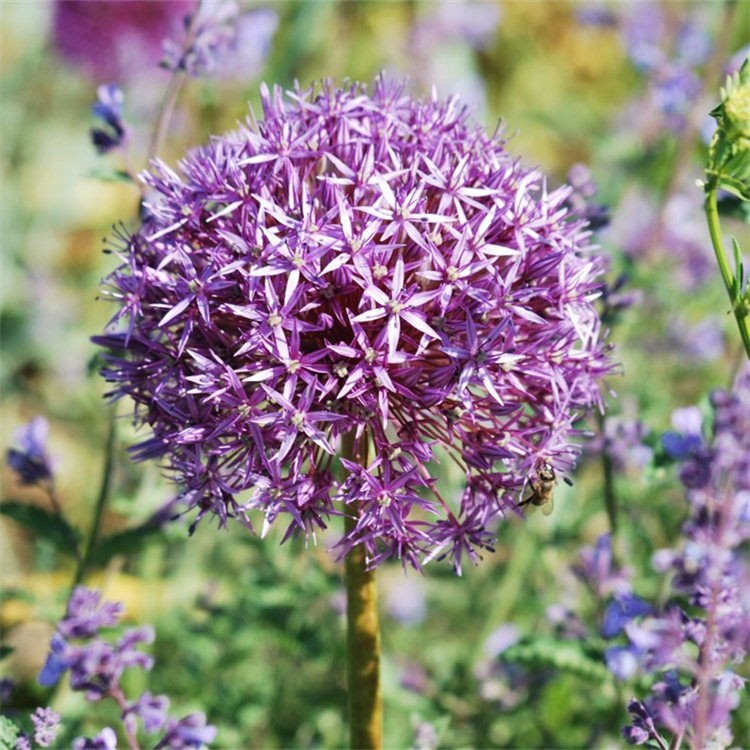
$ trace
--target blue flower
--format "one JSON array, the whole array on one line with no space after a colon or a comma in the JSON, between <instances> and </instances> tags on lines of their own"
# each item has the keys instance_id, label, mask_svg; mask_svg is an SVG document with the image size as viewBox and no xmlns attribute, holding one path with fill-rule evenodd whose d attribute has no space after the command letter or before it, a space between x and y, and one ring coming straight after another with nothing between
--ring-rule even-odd
<instances>
[{"instance_id":1,"label":"blue flower","mask_svg":"<svg viewBox=\"0 0 750 750\"><path fill-rule=\"evenodd\" d=\"M613 638L620 634L628 622L636 617L652 613L652 607L644 600L634 594L624 594L610 601L605 610L601 629L601 633L604 638Z\"/></svg>"},{"instance_id":2,"label":"blue flower","mask_svg":"<svg viewBox=\"0 0 750 750\"><path fill-rule=\"evenodd\" d=\"M63 658L63 654L67 645L67 643L63 637L55 633L52 638L48 655L44 665L39 675L38 680L39 684L46 687L54 686L58 682L69 666L69 661Z\"/></svg>"}]
</instances>

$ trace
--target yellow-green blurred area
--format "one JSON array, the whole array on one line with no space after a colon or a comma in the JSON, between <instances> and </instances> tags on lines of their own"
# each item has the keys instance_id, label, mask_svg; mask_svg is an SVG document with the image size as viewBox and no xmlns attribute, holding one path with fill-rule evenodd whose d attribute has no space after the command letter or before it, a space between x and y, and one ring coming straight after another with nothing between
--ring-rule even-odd
<instances>
[{"instance_id":1,"label":"yellow-green blurred area","mask_svg":"<svg viewBox=\"0 0 750 750\"><path fill-rule=\"evenodd\" d=\"M701 401L712 388L730 384L740 348L718 272L714 272L698 187L707 138L703 131L727 62L750 38L750 2L583 3L506 0L495 2L305 1L266 4L279 18L266 60L250 77L189 79L181 92L161 157L172 165L185 150L231 128L259 103L259 82L306 86L323 77L369 81L380 72L407 79L416 95L459 95L492 130L502 118L512 151L559 185L576 162L588 164L614 220L598 239L611 256L611 279L624 272L639 300L613 323L610 335L624 374L610 379L613 414L642 421L655 437L669 426L672 409ZM133 185L111 179L118 170L142 171L169 73L155 66L109 82L59 52L53 33L54 2L0 2L0 103L2 292L1 327L2 450L13 444L15 431L37 414L49 420L56 493L65 516L86 540L105 469L105 444L112 415L116 413L117 437L110 493L99 531L101 539L139 526L176 494L154 465L133 465L124 449L136 440L127 402L107 407L90 336L101 332L115 310L97 297L101 280L118 261L102 251L114 225L136 226L139 192ZM279 547L280 528L261 541L239 526L220 531L206 522L191 539L181 519L95 563L86 582L126 605L128 622L156 626L156 668L125 687L169 694L179 715L202 709L219 729L218 747L342 747L347 740L341 567L327 550L339 536L335 527L307 548L299 541ZM551 518L513 519L498 529L497 552L456 579L443 562L428 565L425 578L386 565L381 571L387 747L413 747L416 727L429 721L440 734L440 747L610 747L619 745L627 700L638 687L582 667L498 665L487 638L510 623L524 636L555 635L546 609L560 605L577 611L596 632L602 613L570 571L579 549L609 530L600 459L585 453L573 488L560 484ZM2 518L2 643L15 648L0 670L18 682L11 707L27 711L49 699L68 721L68 735L93 733L114 717L104 705L91 707L64 687L47 693L34 682L76 572L74 557L12 520ZM662 597L665 583L650 567L651 552L674 544L687 511L672 470L627 465L614 479L620 512L616 549L634 570L637 594ZM678 128L649 98L649 78L634 61L616 17L629 4L629 17L659 9L664 29L657 43L674 56L681 30L692 23L709 50L693 67L697 81ZM128 154L96 155L89 136L98 83L121 84L130 134ZM3 500L51 510L47 492L23 486L6 466L2 469ZM727 223L745 249L750 247L747 224ZM748 742L747 723L738 719L736 743ZM446 472L447 492L460 493L460 481ZM601 645L594 644L585 664L601 659ZM581 16L593 8L603 14L596 23ZM634 251L636 229L648 235Z\"/></svg>"}]
</instances>

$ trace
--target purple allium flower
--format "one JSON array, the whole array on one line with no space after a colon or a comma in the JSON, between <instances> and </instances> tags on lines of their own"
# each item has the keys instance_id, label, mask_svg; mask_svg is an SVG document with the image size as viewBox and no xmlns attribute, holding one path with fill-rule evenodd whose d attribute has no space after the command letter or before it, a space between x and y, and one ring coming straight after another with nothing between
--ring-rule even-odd
<instances>
[{"instance_id":1,"label":"purple allium flower","mask_svg":"<svg viewBox=\"0 0 750 750\"><path fill-rule=\"evenodd\" d=\"M15 746L15 750L32 750L31 739L25 734L21 732L16 739Z\"/></svg>"},{"instance_id":2,"label":"purple allium flower","mask_svg":"<svg viewBox=\"0 0 750 750\"><path fill-rule=\"evenodd\" d=\"M99 81L125 80L147 71L157 65L162 55L162 41L176 30L194 4L193 0L100 0L96 2L89 0L55 0L52 35L55 47L60 54L71 62L86 69Z\"/></svg>"},{"instance_id":3,"label":"purple allium flower","mask_svg":"<svg viewBox=\"0 0 750 750\"><path fill-rule=\"evenodd\" d=\"M739 693L745 682L732 669L745 660L750 646L750 603L746 594L750 589L745 542L750 536L750 375L747 369L737 380L732 392L715 391L710 398L714 409L712 440L689 453L678 474L685 487L691 514L683 529L685 540L678 550L657 552L654 563L659 570L672 572L672 588L677 599L662 616L628 624L625 629L631 643L642 651L642 665L650 671L663 672L650 697L643 702L633 701L629 707L635 723L626 729L626 740L639 745L651 739L665 749L670 743L658 738L664 730L682 738L690 748L731 746L730 717L739 702ZM684 410L675 419L683 428L700 429L698 414ZM694 614L688 614L680 604L689 604Z\"/></svg>"},{"instance_id":4,"label":"purple allium flower","mask_svg":"<svg viewBox=\"0 0 750 750\"><path fill-rule=\"evenodd\" d=\"M340 544L341 553L364 543L372 566L391 556L414 564L449 556L459 572L463 553L476 560L476 548L492 548L488 526L511 510L541 467L568 473L578 449L571 444L575 421L602 402L597 381L612 369L594 306L605 261L589 244L586 226L563 206L571 188L547 192L543 178L509 155L499 132L488 136L453 99L414 101L401 86L378 79L371 94L357 83L338 88L331 83L289 93L261 89L265 117L188 154L177 173L159 161L144 179L153 192L149 217L121 250L122 265L109 277L107 295L120 307L113 319L123 330L93 339L109 350L104 375L114 386L111 397L132 396L138 421L153 433L131 451L134 457L163 459L184 489L184 501L198 516L217 515L222 527L232 517L251 527L250 511L265 515L264 532L282 514L290 520L285 538L300 531L308 536L355 501L362 508L357 525ZM447 456L465 470L466 488L459 504L442 499L426 466ZM345 460L349 476L341 485L333 479L334 451L344 435L351 435L364 466Z\"/></svg>"},{"instance_id":5,"label":"purple allium flower","mask_svg":"<svg viewBox=\"0 0 750 750\"><path fill-rule=\"evenodd\" d=\"M34 734L34 739L36 743L42 747L48 747L56 738L60 730L60 716L50 708L42 708L40 707L32 714L31 719L35 729Z\"/></svg>"},{"instance_id":6,"label":"purple allium flower","mask_svg":"<svg viewBox=\"0 0 750 750\"><path fill-rule=\"evenodd\" d=\"M36 416L26 426L16 431L14 440L19 448L10 448L7 452L7 464L18 473L21 483L27 485L33 485L51 480L53 475L49 457L47 453L46 444L49 431L49 424L42 416Z\"/></svg>"},{"instance_id":7,"label":"purple allium flower","mask_svg":"<svg viewBox=\"0 0 750 750\"><path fill-rule=\"evenodd\" d=\"M105 127L92 128L90 132L93 145L101 155L122 146L125 142L127 137L127 130L123 120L124 95L121 88L114 84L102 84L97 89L97 102L92 108L93 114L102 121Z\"/></svg>"}]
</instances>

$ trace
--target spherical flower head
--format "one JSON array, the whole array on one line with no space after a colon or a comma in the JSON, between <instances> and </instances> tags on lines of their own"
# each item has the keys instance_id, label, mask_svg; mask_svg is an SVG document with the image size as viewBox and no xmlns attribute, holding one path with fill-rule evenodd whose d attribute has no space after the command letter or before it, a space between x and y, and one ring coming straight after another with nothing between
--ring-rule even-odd
<instances>
[{"instance_id":1,"label":"spherical flower head","mask_svg":"<svg viewBox=\"0 0 750 750\"><path fill-rule=\"evenodd\" d=\"M372 566L391 556L418 566L427 559L450 557L459 571L463 552L475 561L477 547L491 547L490 526L516 505L541 472L563 475L575 462L574 423L601 402L598 382L611 368L593 301L599 294L603 260L588 243L586 224L568 213L568 186L550 192L538 171L525 168L506 151L501 132L488 135L454 99L415 100L399 85L378 78L371 92L358 83L338 87L330 82L287 94L262 88L264 117L189 153L176 172L158 161L144 178L152 194L144 224L121 244L121 266L108 278L106 294L117 303L118 331L93 339L110 351L103 374L113 385L112 398L129 395L136 404L136 419L153 433L131 451L136 459L159 458L185 487L184 500L201 517L236 518L250 527L253 510L264 515L264 531L282 514L289 520L288 534L313 534L331 516L359 508L357 525L341 542L340 553L364 543ZM467 479L462 498L442 497L430 472L435 460L458 465ZM347 444L346 481L334 480L339 445Z\"/></svg>"}]
</instances>

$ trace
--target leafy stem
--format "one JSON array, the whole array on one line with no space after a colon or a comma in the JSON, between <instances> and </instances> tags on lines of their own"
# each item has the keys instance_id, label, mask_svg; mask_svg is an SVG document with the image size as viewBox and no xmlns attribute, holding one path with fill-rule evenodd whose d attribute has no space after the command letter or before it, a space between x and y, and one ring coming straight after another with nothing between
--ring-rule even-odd
<instances>
[{"instance_id":1,"label":"leafy stem","mask_svg":"<svg viewBox=\"0 0 750 750\"><path fill-rule=\"evenodd\" d=\"M705 208L710 236L723 281L728 294L743 344L750 361L750 317L744 304L741 267L739 263L733 272L726 252L722 236L717 201L717 179L712 174L706 184ZM735 255L740 256L737 251Z\"/></svg>"}]
</instances>

